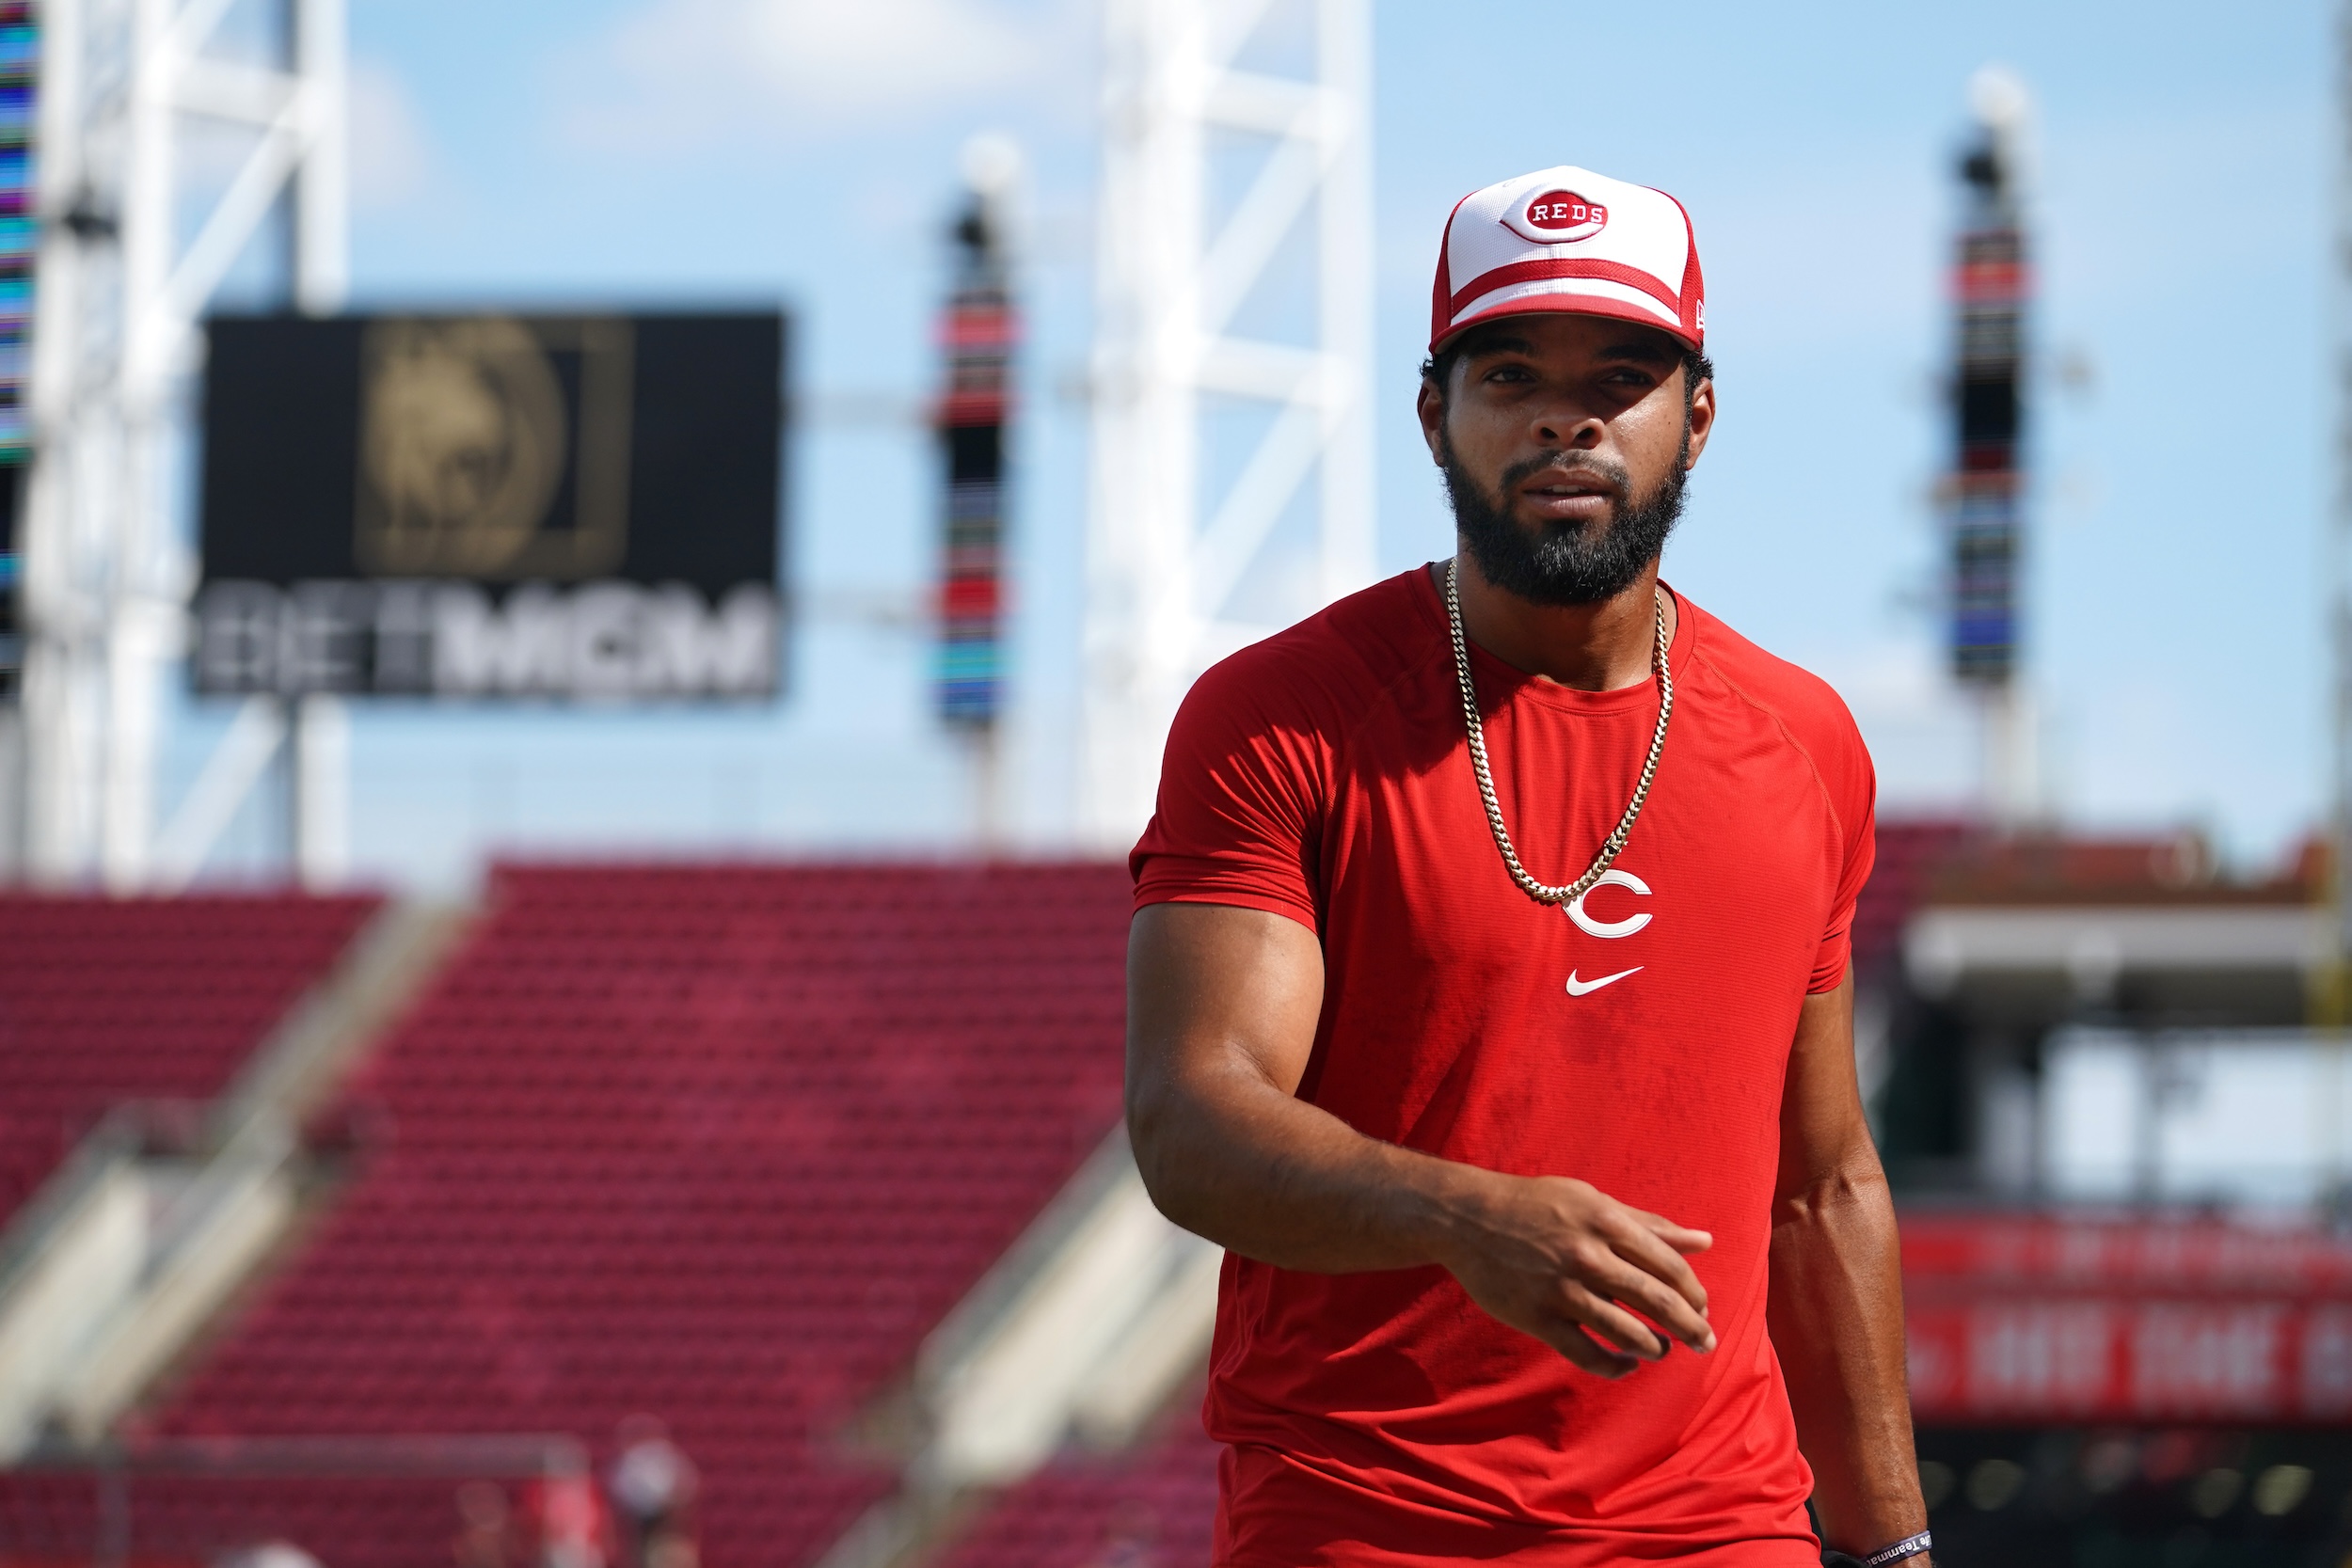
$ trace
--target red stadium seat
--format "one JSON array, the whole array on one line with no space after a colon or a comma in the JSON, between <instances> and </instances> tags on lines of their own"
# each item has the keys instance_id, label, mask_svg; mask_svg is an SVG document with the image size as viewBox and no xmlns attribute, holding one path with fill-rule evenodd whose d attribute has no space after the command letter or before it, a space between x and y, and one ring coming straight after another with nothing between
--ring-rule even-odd
<instances>
[{"instance_id":1,"label":"red stadium seat","mask_svg":"<svg viewBox=\"0 0 2352 1568\"><path fill-rule=\"evenodd\" d=\"M317 897L278 894L130 900L86 896L0 896L0 1214L11 1214L40 1186L81 1135L116 1105L132 1101L207 1101L217 1095L295 1000L325 974L378 903L371 897Z\"/></svg>"},{"instance_id":2,"label":"red stadium seat","mask_svg":"<svg viewBox=\"0 0 2352 1568\"><path fill-rule=\"evenodd\" d=\"M657 1414L703 1471L704 1560L713 1566L811 1561L898 1479L888 1460L859 1455L840 1435L864 1405L906 1373L920 1341L1067 1180L1119 1117L1127 878L1116 864L507 868L494 876L488 918L349 1088L353 1106L388 1126L332 1213L154 1417L166 1433L570 1433L598 1449L630 1414ZM285 1534L338 1568L447 1560L456 1519L451 1483L246 1482L238 1496L277 1510ZM138 1497L139 1552L205 1547L218 1518L173 1515L176 1493Z\"/></svg>"}]
</instances>

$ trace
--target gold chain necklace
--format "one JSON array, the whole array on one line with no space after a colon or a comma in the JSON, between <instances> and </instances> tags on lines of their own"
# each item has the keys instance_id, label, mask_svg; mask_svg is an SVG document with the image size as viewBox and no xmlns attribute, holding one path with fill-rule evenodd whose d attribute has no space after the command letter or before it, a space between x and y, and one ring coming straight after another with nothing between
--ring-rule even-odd
<instances>
[{"instance_id":1,"label":"gold chain necklace","mask_svg":"<svg viewBox=\"0 0 2352 1568\"><path fill-rule=\"evenodd\" d=\"M1446 602L1454 662L1460 689L1473 769L1494 841L1514 880L1528 896L1544 905L1570 903L1594 887L1622 850L1650 792L1660 762L1674 700L1663 598L1654 588L1655 619L1653 666L1660 686L1661 704L1658 721L1637 785L1624 814L1585 873L1571 884L1554 887L1536 881L1523 866L1507 832L1492 779L1458 599L1458 560L1449 560L1446 570Z\"/></svg>"}]
</instances>

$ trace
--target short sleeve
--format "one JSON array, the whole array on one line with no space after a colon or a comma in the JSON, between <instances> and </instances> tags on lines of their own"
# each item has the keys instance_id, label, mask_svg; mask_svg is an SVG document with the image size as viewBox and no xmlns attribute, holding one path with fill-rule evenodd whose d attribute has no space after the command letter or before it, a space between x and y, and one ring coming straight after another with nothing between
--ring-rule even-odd
<instances>
[{"instance_id":1,"label":"short sleeve","mask_svg":"<svg viewBox=\"0 0 2352 1568\"><path fill-rule=\"evenodd\" d=\"M1153 817L1129 858L1136 908L1168 901L1234 905L1281 914L1320 932L1319 853L1327 749L1311 720L1283 710L1294 705L1280 666L1251 649L1205 673L1180 707L1167 744Z\"/></svg>"},{"instance_id":2,"label":"short sleeve","mask_svg":"<svg viewBox=\"0 0 2352 1568\"><path fill-rule=\"evenodd\" d=\"M1859 896L1870 875L1875 858L1875 774L1866 748L1848 719L1847 730L1851 754L1847 766L1823 781L1831 792L1843 841L1841 865L1830 913L1807 988L1808 995L1833 991L1844 979L1851 963L1851 927Z\"/></svg>"}]
</instances>

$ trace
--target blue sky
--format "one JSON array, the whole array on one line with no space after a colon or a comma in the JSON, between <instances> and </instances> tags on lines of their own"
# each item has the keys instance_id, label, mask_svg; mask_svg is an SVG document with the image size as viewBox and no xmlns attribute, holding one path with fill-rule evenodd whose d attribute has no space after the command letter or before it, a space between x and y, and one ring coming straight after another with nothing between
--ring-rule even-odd
<instances>
[{"instance_id":1,"label":"blue sky","mask_svg":"<svg viewBox=\"0 0 2352 1568\"><path fill-rule=\"evenodd\" d=\"M2317 818L2325 753L2320 525L2325 494L2328 19L2316 0L2227 9L2162 3L1607 7L1476 0L1442 8L1381 1L1375 10L1379 536L1384 571L1443 553L1450 530L1409 412L1438 225L1464 191L1523 169L1568 161L1674 191L1692 212L1707 268L1724 416L1666 565L1672 581L1763 644L1819 670L1849 698L1879 758L1889 814L1964 800L1976 776L1970 725L1937 670L1931 487L1942 451L1937 376L1949 175L1970 71L1997 58L2022 74L2038 103L2041 298L2028 664L2042 703L2051 804L2082 827L2208 826L2243 863L2270 857ZM940 223L964 137L1000 128L1029 152L1029 417L1018 436L1016 699L1006 764L1018 837L1050 843L1070 810L1085 412L1069 390L1089 341L1095 8L1065 0L351 0L358 205L353 247L357 302L783 303L796 314L795 388L815 409L792 447L790 570L809 605L785 703L753 714L364 711L357 729L356 851L370 875L447 885L496 849L946 847L969 832L965 760L929 720L922 636L904 617L932 570L933 466L921 431L874 413L927 391ZM184 779L220 719L186 708L173 752ZM230 866L265 857L271 829L257 808L225 851Z\"/></svg>"}]
</instances>

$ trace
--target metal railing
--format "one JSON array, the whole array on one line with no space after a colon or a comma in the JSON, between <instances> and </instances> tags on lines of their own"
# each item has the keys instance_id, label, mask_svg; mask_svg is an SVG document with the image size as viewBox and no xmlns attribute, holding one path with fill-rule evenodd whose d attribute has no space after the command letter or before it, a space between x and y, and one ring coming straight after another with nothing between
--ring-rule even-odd
<instances>
[{"instance_id":1,"label":"metal railing","mask_svg":"<svg viewBox=\"0 0 2352 1568\"><path fill-rule=\"evenodd\" d=\"M161 1437L103 1444L94 1449L51 1447L36 1449L0 1476L0 1552L62 1553L98 1568L126 1568L136 1560L198 1553L205 1558L278 1539L287 1497L340 1482L452 1482L473 1485L520 1482L553 1489L593 1487L588 1456L580 1442L561 1433ZM22 1495L28 1478L87 1483L90 1509L61 1526L29 1524ZM160 1528L141 1539L137 1487L151 1480L175 1483ZM548 1548L562 1542L532 1541L533 1560L554 1560ZM561 1511L541 1507L536 1518L559 1517ZM236 1500L241 1495L247 1508L241 1519Z\"/></svg>"}]
</instances>

